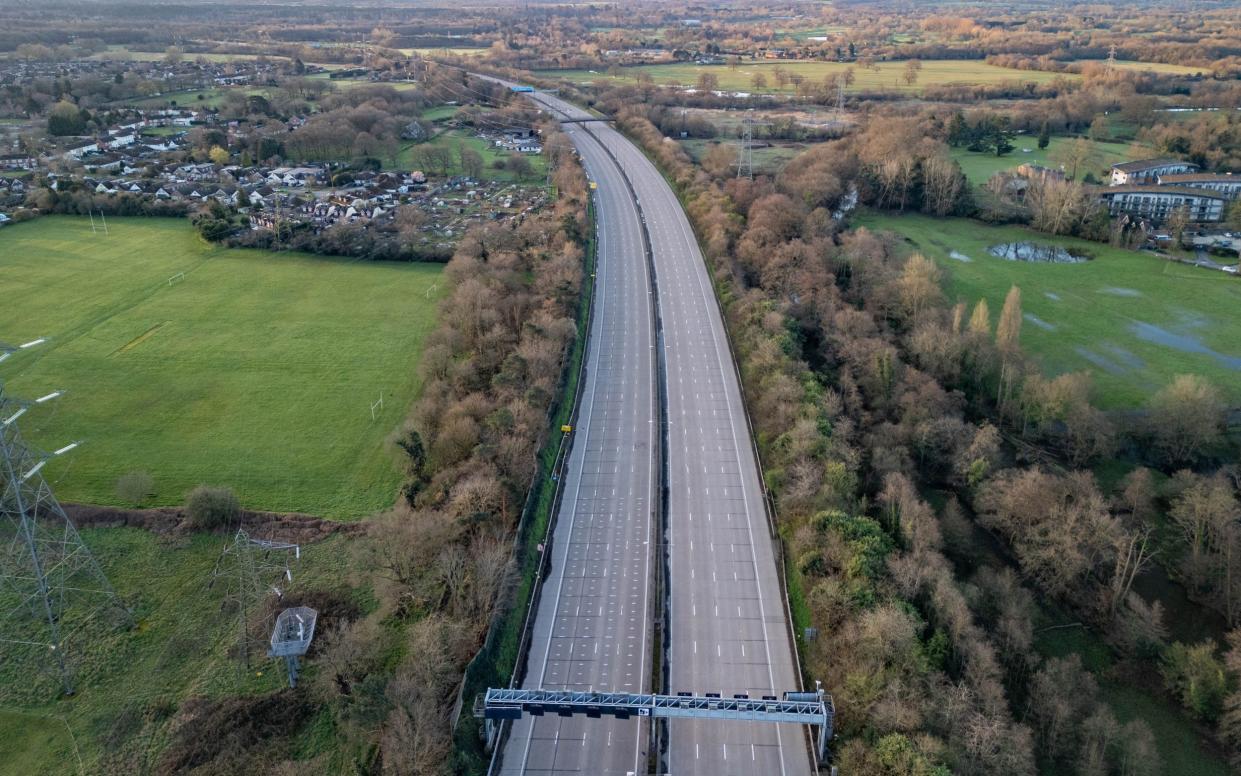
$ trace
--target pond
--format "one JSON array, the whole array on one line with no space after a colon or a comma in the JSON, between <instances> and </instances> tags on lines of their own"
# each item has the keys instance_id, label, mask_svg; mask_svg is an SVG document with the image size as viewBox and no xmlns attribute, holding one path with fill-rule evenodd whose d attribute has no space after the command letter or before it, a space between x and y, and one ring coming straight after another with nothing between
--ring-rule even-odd
<instances>
[{"instance_id":1,"label":"pond","mask_svg":"<svg viewBox=\"0 0 1241 776\"><path fill-rule=\"evenodd\" d=\"M1084 253L1071 251L1060 246L1039 244L1031 242L1012 242L998 244L988 247L987 251L992 255L1005 260L1038 263L1050 263L1073 264L1086 262L1091 258Z\"/></svg>"}]
</instances>

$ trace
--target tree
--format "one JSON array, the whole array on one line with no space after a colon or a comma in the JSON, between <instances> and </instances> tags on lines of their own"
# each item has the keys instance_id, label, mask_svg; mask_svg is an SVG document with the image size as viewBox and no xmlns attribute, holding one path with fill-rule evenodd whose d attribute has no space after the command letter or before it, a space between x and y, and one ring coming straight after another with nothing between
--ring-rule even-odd
<instances>
[{"instance_id":1,"label":"tree","mask_svg":"<svg viewBox=\"0 0 1241 776\"><path fill-rule=\"evenodd\" d=\"M1225 223L1227 227L1233 230L1241 231L1241 199L1238 199L1228 207Z\"/></svg>"},{"instance_id":2,"label":"tree","mask_svg":"<svg viewBox=\"0 0 1241 776\"><path fill-rule=\"evenodd\" d=\"M897 282L897 288L900 300L906 316L911 323L911 328L916 325L923 311L942 300L941 282L943 274L937 263L916 252L909 257Z\"/></svg>"},{"instance_id":3,"label":"tree","mask_svg":"<svg viewBox=\"0 0 1241 776\"><path fill-rule=\"evenodd\" d=\"M469 178L478 179L482 177L484 166L484 160L481 154L477 151L463 144L459 144L457 147L459 166L462 174Z\"/></svg>"},{"instance_id":4,"label":"tree","mask_svg":"<svg viewBox=\"0 0 1241 776\"><path fill-rule=\"evenodd\" d=\"M1223 702L1228 690L1228 679L1222 663L1215 655L1215 642L1208 640L1193 646L1175 642L1166 649L1161 661L1161 671L1167 688L1181 700L1182 704L1196 716L1207 721L1215 721L1223 709Z\"/></svg>"},{"instance_id":5,"label":"tree","mask_svg":"<svg viewBox=\"0 0 1241 776\"><path fill-rule=\"evenodd\" d=\"M213 146L208 153L209 160L214 164L222 166L226 164L230 158L230 154L228 150L220 146Z\"/></svg>"},{"instance_id":6,"label":"tree","mask_svg":"<svg viewBox=\"0 0 1241 776\"><path fill-rule=\"evenodd\" d=\"M754 90L765 90L769 84L765 74L756 70L751 77L751 85Z\"/></svg>"},{"instance_id":7,"label":"tree","mask_svg":"<svg viewBox=\"0 0 1241 776\"><path fill-rule=\"evenodd\" d=\"M1062 143L1051 154L1052 161L1058 163L1069 180L1076 180L1081 167L1087 164L1095 155L1095 146L1090 140L1083 138L1078 138L1069 143Z\"/></svg>"},{"instance_id":8,"label":"tree","mask_svg":"<svg viewBox=\"0 0 1241 776\"><path fill-rule=\"evenodd\" d=\"M84 112L71 102L62 99L50 111L48 117L48 134L55 136L61 136L80 135L85 133L87 117Z\"/></svg>"},{"instance_id":9,"label":"tree","mask_svg":"<svg viewBox=\"0 0 1241 776\"><path fill-rule=\"evenodd\" d=\"M210 529L226 527L233 523L240 515L240 505L236 495L230 488L199 485L187 495L186 509L191 525L197 529Z\"/></svg>"},{"instance_id":10,"label":"tree","mask_svg":"<svg viewBox=\"0 0 1241 776\"><path fill-rule=\"evenodd\" d=\"M1204 451L1217 445L1222 438L1224 404L1218 390L1206 380L1198 375L1176 375L1170 384L1154 395L1148 406L1150 411L1148 422L1156 447L1166 462L1173 464L1191 463Z\"/></svg>"},{"instance_id":11,"label":"tree","mask_svg":"<svg viewBox=\"0 0 1241 776\"><path fill-rule=\"evenodd\" d=\"M183 61L184 55L184 50L174 45L167 47L164 56L165 63L171 65L176 65Z\"/></svg>"},{"instance_id":12,"label":"tree","mask_svg":"<svg viewBox=\"0 0 1241 776\"><path fill-rule=\"evenodd\" d=\"M1044 120L1041 125L1037 143L1037 147L1040 149L1046 149L1050 142L1050 125L1048 121Z\"/></svg>"},{"instance_id":13,"label":"tree","mask_svg":"<svg viewBox=\"0 0 1241 776\"><path fill-rule=\"evenodd\" d=\"M917 82L920 70L922 69L922 64L920 60L914 59L908 60L904 68L902 77L906 85L911 87Z\"/></svg>"},{"instance_id":14,"label":"tree","mask_svg":"<svg viewBox=\"0 0 1241 776\"><path fill-rule=\"evenodd\" d=\"M137 471L120 476L117 481L116 490L118 498L122 501L133 506L138 506L154 493L154 480L148 472Z\"/></svg>"},{"instance_id":15,"label":"tree","mask_svg":"<svg viewBox=\"0 0 1241 776\"><path fill-rule=\"evenodd\" d=\"M1022 322L1021 293L1019 288L1015 285L1010 288L1005 300L996 329L996 346L1002 357L1001 370L997 400L1001 406L1006 404L1008 397L1016 383L1017 361L1020 354L1020 331Z\"/></svg>"},{"instance_id":16,"label":"tree","mask_svg":"<svg viewBox=\"0 0 1241 776\"><path fill-rule=\"evenodd\" d=\"M529 160L524 156L520 154L514 154L507 159L505 163L506 168L515 175L516 179L523 180L529 178L533 172L533 168Z\"/></svg>"},{"instance_id":17,"label":"tree","mask_svg":"<svg viewBox=\"0 0 1241 776\"><path fill-rule=\"evenodd\" d=\"M949 123L948 128L947 141L950 146L957 147L968 145L970 142L970 128L962 112L957 110L953 115Z\"/></svg>"},{"instance_id":18,"label":"tree","mask_svg":"<svg viewBox=\"0 0 1241 776\"><path fill-rule=\"evenodd\" d=\"M719 78L713 73L704 71L698 75L697 82L697 89L701 92L712 92L719 89Z\"/></svg>"},{"instance_id":19,"label":"tree","mask_svg":"<svg viewBox=\"0 0 1241 776\"><path fill-rule=\"evenodd\" d=\"M717 143L711 147L703 157L701 163L702 168L709 174L718 178L724 178L736 173L738 154L737 147L731 143Z\"/></svg>"},{"instance_id":20,"label":"tree","mask_svg":"<svg viewBox=\"0 0 1241 776\"><path fill-rule=\"evenodd\" d=\"M1191 216L1187 205L1182 204L1174 209L1169 215L1165 224L1172 236L1175 247L1181 247L1181 243L1183 235L1191 220Z\"/></svg>"},{"instance_id":21,"label":"tree","mask_svg":"<svg viewBox=\"0 0 1241 776\"><path fill-rule=\"evenodd\" d=\"M1098 115L1093 120L1088 130L1088 135L1091 140L1098 141L1106 140L1110 135L1110 125L1107 116L1103 115Z\"/></svg>"}]
</instances>

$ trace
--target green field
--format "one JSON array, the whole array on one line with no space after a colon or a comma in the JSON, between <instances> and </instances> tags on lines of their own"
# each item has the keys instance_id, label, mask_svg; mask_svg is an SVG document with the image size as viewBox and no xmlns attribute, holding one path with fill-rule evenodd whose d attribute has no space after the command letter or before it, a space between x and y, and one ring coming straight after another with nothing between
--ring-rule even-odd
<instances>
[{"instance_id":1,"label":"green field","mask_svg":"<svg viewBox=\"0 0 1241 776\"><path fill-rule=\"evenodd\" d=\"M239 625L234 615L221 611L226 592L223 584L207 586L227 538L221 535L199 534L169 538L132 528L83 529L82 536L95 554L113 586L135 615L136 629L91 629L95 644L84 648L80 638L69 651L75 666L75 696L62 697L56 673L36 659L7 653L0 663L0 776L83 776L118 772L115 761L107 768L101 758L148 764L140 773L155 773L154 765L169 740L170 715L188 696L216 697L274 691L284 683L283 667L262 655L255 658L248 673L240 660L230 655L238 639ZM295 599L301 590L340 592L346 572L345 540L335 538L302 546L301 558L291 564L295 582L285 591ZM331 746L329 723L326 739L312 730L303 731L296 742L308 757Z\"/></svg>"},{"instance_id":2,"label":"green field","mask_svg":"<svg viewBox=\"0 0 1241 776\"><path fill-rule=\"evenodd\" d=\"M401 422L417 391L416 367L423 340L434 324L440 265L358 263L295 254L214 248L201 240L185 219L108 218L109 235L93 234L88 219L49 217L0 229L0 284L8 300L0 309L0 341L21 342L48 336L50 343L9 360L0 369L13 394L36 397L63 388L64 398L30 413L24 427L32 441L52 450L79 438L83 446L48 466L48 474L62 500L116 504L115 480L128 471L147 471L154 477L156 493L150 504L176 505L194 485L205 483L234 486L246 507L353 519L391 505L400 477L386 438ZM372 423L370 407L381 395L385 403Z\"/></svg>"},{"instance_id":3,"label":"green field","mask_svg":"<svg viewBox=\"0 0 1241 776\"><path fill-rule=\"evenodd\" d=\"M1241 280L1223 273L1165 261L1152 255L1066 238L1052 238L1025 228L991 226L967 219L939 219L917 215L894 216L863 213L855 219L855 225L896 231L910 240L909 247L935 259L946 270L949 299L973 302L985 296L995 317L1011 284L1022 288L1025 319L1020 339L1026 352L1037 357L1048 373L1087 370L1093 373L1098 403L1107 409L1138 406L1179 373L1203 374L1225 393L1232 404L1241 403L1241 321L1235 313L1241 303ZM1088 251L1096 258L1081 264L1026 263L999 259L987 253L988 246L1012 241L1031 241Z\"/></svg>"},{"instance_id":4,"label":"green field","mask_svg":"<svg viewBox=\"0 0 1241 776\"><path fill-rule=\"evenodd\" d=\"M394 161L396 168L402 170L421 169L416 156L418 150L429 145L449 149L453 157L449 175L463 175L455 150L460 146L473 149L481 155L484 161L483 179L517 182L514 172L506 170L498 170L493 167L494 162L508 158L517 153L498 148L484 138L480 138L468 129L452 129L441 133L425 143L404 143ZM547 162L544 154L522 154L531 165L531 173L523 182L529 184L544 180L547 173Z\"/></svg>"},{"instance_id":5,"label":"green field","mask_svg":"<svg viewBox=\"0 0 1241 776\"><path fill-rule=\"evenodd\" d=\"M998 157L992 153L972 152L964 148L952 148L952 156L960 163L962 170L971 183L982 187L995 173L1011 171L1023 163L1028 163L1058 169L1059 165L1054 159L1058 150L1075 142L1077 138L1051 137L1047 149L1038 149L1036 135L1019 135L1013 140L1014 150L1006 155ZM1110 165L1155 155L1153 151L1139 147L1114 143L1092 142L1093 152L1085 164L1078 172L1078 178L1083 177L1087 171L1093 172L1098 180L1105 180L1110 173Z\"/></svg>"},{"instance_id":6,"label":"green field","mask_svg":"<svg viewBox=\"0 0 1241 776\"><path fill-rule=\"evenodd\" d=\"M1144 72L1152 72L1160 74L1181 75L1209 74L1211 70L1198 67L1161 63L1118 60L1115 64L1117 69Z\"/></svg>"},{"instance_id":7,"label":"green field","mask_svg":"<svg viewBox=\"0 0 1241 776\"><path fill-rule=\"evenodd\" d=\"M767 146L752 149L752 160L755 174L777 175L789 161L808 148L807 144L792 142L779 142ZM697 163L713 146L722 142L736 145L736 141L726 140L720 141L696 139L687 139L679 142Z\"/></svg>"},{"instance_id":8,"label":"green field","mask_svg":"<svg viewBox=\"0 0 1241 776\"><path fill-rule=\"evenodd\" d=\"M577 70L558 70L536 71L543 78L567 80L578 84L609 81L633 81L639 72L648 73L657 84L694 87L700 73L709 72L718 77L720 90L775 92L781 91L775 80L774 71L778 67L791 74L798 74L808 82L822 83L827 75L843 73L849 67L853 68L856 80L849 91L892 90L906 92L918 92L928 85L966 84L970 85L996 84L1008 81L1044 83L1055 79L1058 74L1041 71L1024 71L990 65L977 60L924 60L917 82L912 86L905 84L902 77L906 65L904 61L878 62L874 70L844 63L816 61L765 61L744 62L737 66L684 64L648 65L619 68L617 75L611 76L603 71ZM764 73L768 84L766 88L756 90L751 80L755 73ZM796 88L790 83L782 91L791 92Z\"/></svg>"}]
</instances>

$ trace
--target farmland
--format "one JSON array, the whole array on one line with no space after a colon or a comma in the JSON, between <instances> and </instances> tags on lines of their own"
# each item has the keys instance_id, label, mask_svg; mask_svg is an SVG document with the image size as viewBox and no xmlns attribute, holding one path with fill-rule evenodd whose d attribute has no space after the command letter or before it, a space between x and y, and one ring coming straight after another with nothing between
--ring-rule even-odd
<instances>
[{"instance_id":1,"label":"farmland","mask_svg":"<svg viewBox=\"0 0 1241 776\"><path fill-rule=\"evenodd\" d=\"M54 448L68 440L83 439L82 447L47 468L62 499L114 505L116 478L131 471L148 471L156 487L147 505L175 505L195 484L208 483L235 487L245 507L353 519L390 505L401 475L385 440L402 419L417 390L416 368L423 339L434 324L440 266L357 263L286 253L220 249L203 242L185 220L108 219L109 234L93 233L88 219L47 217L0 230L0 281L8 300L0 309L0 335L18 343L46 335L49 345L9 360L2 373L16 395L40 395L56 388L67 392L55 407L32 412L25 429L33 442ZM382 395L384 402L372 423L370 405Z\"/></svg>"},{"instance_id":2,"label":"farmland","mask_svg":"<svg viewBox=\"0 0 1241 776\"><path fill-rule=\"evenodd\" d=\"M1179 373L1198 373L1213 381L1233 403L1241 402L1241 325L1234 312L1241 301L1241 282L1220 272L1168 262L1155 256L1067 238L1054 238L1022 228L989 226L972 220L862 214L855 223L873 230L893 230L907 239L910 247L936 260L946 272L948 297L972 303L982 296L998 311L1011 284L1021 287L1025 317L1021 340L1026 352L1038 358L1047 372L1090 371L1101 407L1134 408ZM1026 240L1089 252L1095 259L1081 264L1057 264L1008 261L988 255L987 248L994 244Z\"/></svg>"},{"instance_id":3,"label":"farmland","mask_svg":"<svg viewBox=\"0 0 1241 776\"><path fill-rule=\"evenodd\" d=\"M538 75L546 78L567 80L576 83L635 80L639 72L649 74L657 84L693 87L701 73L710 73L717 76L721 90L752 92L792 92L795 88L791 83L780 89L775 78L776 67L812 82L820 82L832 75L839 75L851 67L856 79L849 91L887 91L918 92L929 85L968 84L997 84L1010 81L1045 83L1062 76L1050 72L1018 70L991 65L975 60L928 60L923 62L916 83L912 86L905 83L902 77L906 65L904 61L876 62L874 69L838 62L810 61L746 61L735 67L715 65L675 64L647 65L621 68L610 76L607 72L586 70L538 71ZM755 88L751 79L760 72L768 82L765 88Z\"/></svg>"}]
</instances>

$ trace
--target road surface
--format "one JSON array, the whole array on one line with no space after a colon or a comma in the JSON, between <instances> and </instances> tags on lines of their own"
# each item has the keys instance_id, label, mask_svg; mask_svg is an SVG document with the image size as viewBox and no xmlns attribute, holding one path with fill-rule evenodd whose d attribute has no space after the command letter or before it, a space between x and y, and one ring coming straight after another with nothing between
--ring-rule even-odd
<instances>
[{"instance_id":1,"label":"road surface","mask_svg":"<svg viewBox=\"0 0 1241 776\"><path fill-rule=\"evenodd\" d=\"M599 189L598 212L602 228L630 234L639 215L644 218L653 258L666 371L668 439L669 646L669 691L745 693L755 697L800 689L786 610L749 429L721 315L699 246L674 192L646 156L617 131L598 121L566 125ZM668 774L808 776L812 771L803 727L792 725L677 720L670 723L669 750L663 766ZM565 752L564 734L570 732L583 757L572 764L597 774L616 764L599 738L628 731L641 750L644 732L633 721L575 720L571 723L546 719L534 724L539 766L548 764L548 752ZM638 236L607 239L619 253L601 253L600 288L606 296L612 283L628 286L649 283ZM592 340L593 354L651 349L652 333L635 312L619 335ZM643 360L642 397L626 433L636 433L654 411L646 391L653 387L652 363ZM599 681L598 668L588 661L574 685L540 682L531 670L525 686L553 689L585 687L579 680ZM592 118L586 112L548 95L535 94L535 100L572 121ZM597 623L590 630L603 652L614 644ZM638 553L620 554L618 564L634 564ZM593 689L629 689L613 682L594 685ZM527 773L544 773L531 757ZM559 727L561 740L551 737L551 726ZM623 628L643 627L625 620Z\"/></svg>"},{"instance_id":2,"label":"road surface","mask_svg":"<svg viewBox=\"0 0 1241 776\"><path fill-rule=\"evenodd\" d=\"M590 177L600 183L595 194L598 229L597 292L581 403L552 545L551 571L545 580L534 624L523 687L551 689L643 692L650 690L653 551L658 439L651 285L637 210L614 163L601 146L579 129L568 126ZM564 718L553 716L516 721L501 755L499 773L538 776L577 774L623 775L646 772L647 727L636 720Z\"/></svg>"}]
</instances>

